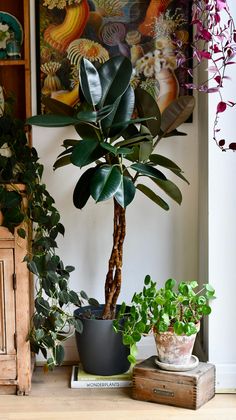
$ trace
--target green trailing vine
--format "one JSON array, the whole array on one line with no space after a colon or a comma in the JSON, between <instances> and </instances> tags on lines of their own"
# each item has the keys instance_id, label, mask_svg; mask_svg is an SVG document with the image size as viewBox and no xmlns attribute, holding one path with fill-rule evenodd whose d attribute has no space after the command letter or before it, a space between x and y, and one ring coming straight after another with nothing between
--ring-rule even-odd
<instances>
[{"instance_id":1,"label":"green trailing vine","mask_svg":"<svg viewBox=\"0 0 236 420\"><path fill-rule=\"evenodd\" d=\"M35 308L32 320L32 326L28 336L32 351L38 354L40 350L47 361L46 366L50 369L62 363L64 356L63 341L73 334L75 329L80 333L82 329L82 324L80 320L73 317L69 312L68 305L72 304L78 307L85 301L96 304L94 300L88 298L85 292L77 293L69 288L68 281L71 273L75 268L71 266L65 266L56 252L57 246L57 237L64 234L64 228L60 221L60 215L54 204L54 200L47 190L46 185L42 182L43 166L39 161L37 151L28 145L25 129L23 122L13 118L5 113L0 119L0 208L3 220L1 224L10 230L13 234L16 228L18 235L22 238L28 237L29 244L28 252L24 259L27 264L28 270L36 276L35 296L34 298ZM33 226L33 231L29 236L27 226ZM24 184L23 190L19 188L19 184Z\"/></svg>"}]
</instances>

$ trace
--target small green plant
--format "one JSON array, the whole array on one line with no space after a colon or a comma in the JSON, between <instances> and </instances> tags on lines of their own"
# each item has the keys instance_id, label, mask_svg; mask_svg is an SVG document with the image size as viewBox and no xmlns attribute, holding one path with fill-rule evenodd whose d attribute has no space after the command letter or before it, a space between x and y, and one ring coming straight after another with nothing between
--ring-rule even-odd
<instances>
[{"instance_id":1,"label":"small green plant","mask_svg":"<svg viewBox=\"0 0 236 420\"><path fill-rule=\"evenodd\" d=\"M173 279L168 279L163 287L158 289L156 284L148 274L145 278L143 290L139 293L135 293L132 299L130 308L123 302L117 319L113 323L115 331L122 331L123 337L123 343L130 346L130 351L129 360L132 364L136 362L137 344L141 339L142 335L146 335L152 331L163 332L167 331L171 326L174 332L178 335L184 334L189 336L193 334L197 333L197 325L203 316L212 313L208 301L215 298L215 289L209 284L204 284L200 290L196 291L198 287L197 281L183 282L178 283ZM122 318L124 320L121 325Z\"/></svg>"}]
</instances>

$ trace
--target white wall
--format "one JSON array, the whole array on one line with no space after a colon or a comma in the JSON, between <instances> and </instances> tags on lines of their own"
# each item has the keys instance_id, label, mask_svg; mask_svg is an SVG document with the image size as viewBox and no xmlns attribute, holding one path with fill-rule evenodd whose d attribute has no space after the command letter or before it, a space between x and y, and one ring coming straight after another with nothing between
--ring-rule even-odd
<instances>
[{"instance_id":1,"label":"white wall","mask_svg":"<svg viewBox=\"0 0 236 420\"><path fill-rule=\"evenodd\" d=\"M184 170L186 178L191 182L189 186L177 178L172 178L179 186L183 194L183 202L181 206L165 197L170 204L170 210L166 212L147 200L138 192L134 202L127 208L127 235L124 248L123 284L120 300L130 301L134 292L142 288L144 276L150 273L161 285L168 277L173 277L179 280L198 279L198 148L196 115L194 121L182 127L183 131L189 132L187 137L170 138L162 141L158 151L176 162ZM44 179L49 190L55 199L56 205L60 212L66 231L65 237L59 241L59 253L66 264L74 265L76 269L71 278L71 287L77 290L85 289L87 293L103 301L103 287L112 240L112 201L96 204L91 200L85 208L81 211L74 208L72 202L72 193L80 172L77 167L66 167L53 172L52 167L57 155L63 150L61 146L63 139L76 137L76 133L71 129L47 129L33 127L33 142L45 167ZM34 18L32 9L32 81L33 113L36 113L35 68ZM74 357L70 350L68 357Z\"/></svg>"},{"instance_id":2,"label":"white wall","mask_svg":"<svg viewBox=\"0 0 236 420\"><path fill-rule=\"evenodd\" d=\"M210 95L208 111L209 115L209 220L209 282L216 287L217 299L214 301L212 314L209 319L209 360L216 364L217 370L217 387L220 389L236 389L236 338L235 333L236 307L235 301L236 291L236 269L235 265L236 233L235 217L236 211L236 191L234 183L236 178L236 154L230 151L223 153L215 144L212 139L212 130L215 108L218 101L217 95ZM228 141L235 141L235 130L236 108L232 108L230 112L223 114L220 120L221 135ZM231 78L225 86L224 93L225 100L235 100L236 89L235 72L235 66L230 66ZM236 9L234 0L228 0L230 7L235 19L236 19Z\"/></svg>"}]
</instances>

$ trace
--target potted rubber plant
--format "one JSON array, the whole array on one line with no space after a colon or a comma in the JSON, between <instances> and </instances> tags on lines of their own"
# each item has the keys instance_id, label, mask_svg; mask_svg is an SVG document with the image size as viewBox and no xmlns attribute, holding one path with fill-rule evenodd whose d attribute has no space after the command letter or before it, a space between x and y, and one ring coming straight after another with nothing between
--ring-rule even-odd
<instances>
[{"instance_id":1,"label":"potted rubber plant","mask_svg":"<svg viewBox=\"0 0 236 420\"><path fill-rule=\"evenodd\" d=\"M215 289L209 284L204 284L200 290L197 281L181 282L177 283L174 279L168 279L162 288L158 288L156 284L148 274L144 281L144 286L142 291L134 294L131 303L128 308L124 302L114 323L114 327L116 331L122 330L123 340L124 344L130 346L130 354L128 358L133 365L136 361L137 345L143 335L154 333L156 343L157 353L156 363L159 367L169 370L185 370L197 366L198 360L196 356L192 356L192 352L196 336L200 328L200 320L211 313L211 308L209 305L209 301L215 298ZM124 319L125 315L125 319L120 329L120 319Z\"/></svg>"},{"instance_id":2,"label":"potted rubber plant","mask_svg":"<svg viewBox=\"0 0 236 420\"><path fill-rule=\"evenodd\" d=\"M132 87L132 64L128 58L116 55L97 68L87 59L81 59L79 86L80 106L76 110L53 99L46 100L45 104L52 113L32 117L27 121L31 124L49 127L56 127L73 125L79 136L78 140L72 140L66 139L63 144L65 149L58 157L54 165L55 169L68 164L74 165L76 170L87 168L80 176L73 192L73 203L79 209L83 208L91 196L96 203L110 199L114 202L114 223L112 251L108 263L108 270L105 281L105 303L99 316L102 320L110 321L110 327L112 331L112 321L116 314L116 306L120 291L122 280L123 246L126 230L126 208L134 200L137 190L165 210L169 209L168 205L159 195L159 190L163 191L179 204L182 200L182 195L178 187L163 172L163 168L187 182L180 167L166 157L153 152L161 138L185 134L177 131L178 126L188 119L193 111L195 101L192 96L182 96L171 103L161 115L155 100L145 91L139 88L134 91ZM90 348L90 361L96 358L91 354L93 346L96 354L104 354L102 350L98 350L98 344L94 336L97 327L97 323L93 335L96 345L85 346ZM153 188L144 184L146 180L153 182ZM77 338L79 342L86 333L84 328L82 336ZM88 315L88 311L84 310L84 314ZM108 354L105 359L110 360ZM94 368L86 367L90 371ZM103 363L99 361L100 368Z\"/></svg>"}]
</instances>

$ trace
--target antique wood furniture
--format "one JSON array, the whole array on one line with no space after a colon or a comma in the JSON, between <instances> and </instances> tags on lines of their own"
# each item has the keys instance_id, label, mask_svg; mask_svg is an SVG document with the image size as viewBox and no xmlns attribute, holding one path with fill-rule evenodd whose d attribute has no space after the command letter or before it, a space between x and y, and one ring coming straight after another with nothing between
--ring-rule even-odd
<instances>
[{"instance_id":1,"label":"antique wood furniture","mask_svg":"<svg viewBox=\"0 0 236 420\"><path fill-rule=\"evenodd\" d=\"M215 396L215 368L213 364L200 362L198 366L193 370L182 372L177 372L165 371L158 368L155 363L155 356L153 356L135 366L133 373L133 388L132 395L134 399L153 402L191 409L197 409Z\"/></svg>"},{"instance_id":2,"label":"antique wood furniture","mask_svg":"<svg viewBox=\"0 0 236 420\"><path fill-rule=\"evenodd\" d=\"M0 226L0 394L28 394L30 389L31 377L31 356L29 343L27 337L30 325L31 309L31 292L29 272L23 259L27 251L27 240L20 238L17 234L16 229L14 234L10 233L6 228Z\"/></svg>"}]
</instances>

